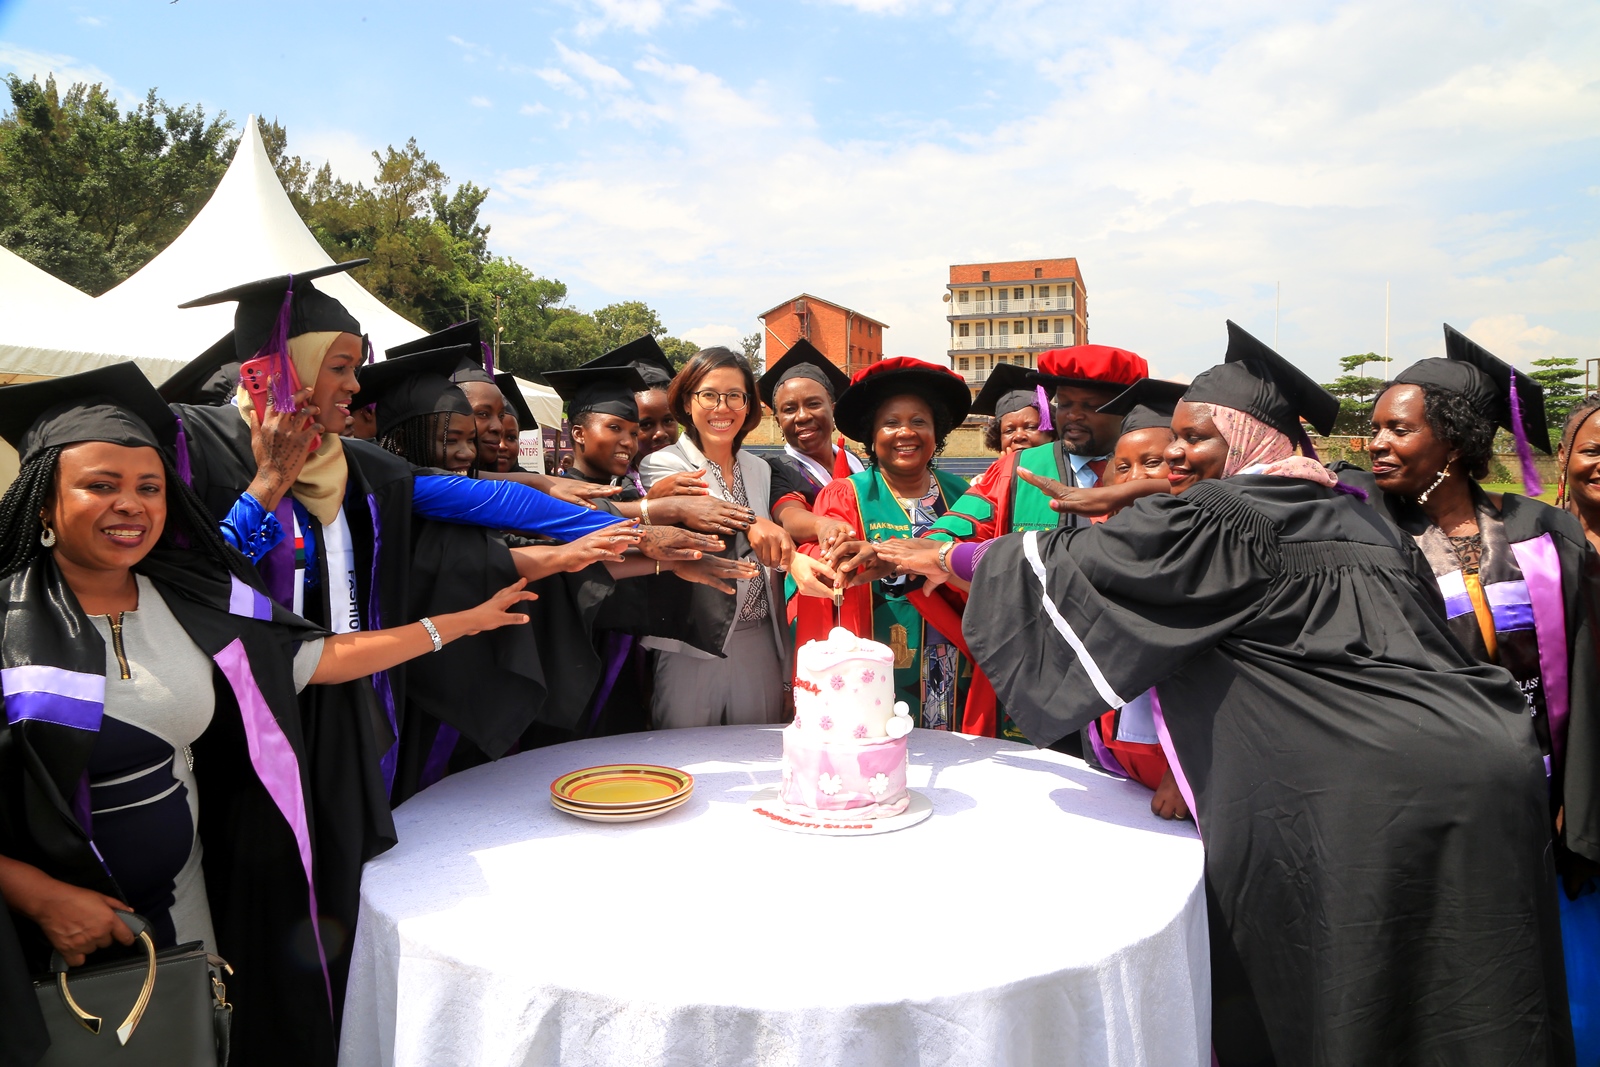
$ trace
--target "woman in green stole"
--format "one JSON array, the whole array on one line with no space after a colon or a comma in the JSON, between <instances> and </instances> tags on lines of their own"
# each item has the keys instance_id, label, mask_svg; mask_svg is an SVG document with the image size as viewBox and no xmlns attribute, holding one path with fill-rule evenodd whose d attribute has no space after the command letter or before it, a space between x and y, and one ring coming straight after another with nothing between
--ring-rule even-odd
<instances>
[{"instance_id":1,"label":"woman in green stole","mask_svg":"<svg viewBox=\"0 0 1600 1067\"><path fill-rule=\"evenodd\" d=\"M963 480L935 469L932 462L952 429L964 419L971 396L962 378L944 368L907 357L880 360L857 374L834 407L835 424L845 435L868 446L868 468L847 478L832 480L818 495L813 512L849 523L854 537L825 551L811 543L798 549L835 567L847 584L837 624L887 645L894 651L896 698L909 704L918 727L965 731L963 711L972 671L960 630L959 613L940 589L925 597L921 578L893 574L893 567L878 561L874 543L892 538L922 535L968 488ZM791 602L798 644L825 637L835 621L830 600L799 594Z\"/></svg>"}]
</instances>

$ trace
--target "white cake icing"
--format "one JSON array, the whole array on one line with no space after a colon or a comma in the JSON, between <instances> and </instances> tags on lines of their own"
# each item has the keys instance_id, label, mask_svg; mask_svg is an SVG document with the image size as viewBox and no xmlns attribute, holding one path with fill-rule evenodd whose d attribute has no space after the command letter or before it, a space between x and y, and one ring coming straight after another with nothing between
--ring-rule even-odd
<instances>
[{"instance_id":1,"label":"white cake icing","mask_svg":"<svg viewBox=\"0 0 1600 1067\"><path fill-rule=\"evenodd\" d=\"M794 725L804 736L833 743L862 743L886 737L902 737L909 732L911 720L894 700L893 651L879 642L862 639L842 627L835 627L825 641L810 641L798 651L794 694L796 711Z\"/></svg>"}]
</instances>

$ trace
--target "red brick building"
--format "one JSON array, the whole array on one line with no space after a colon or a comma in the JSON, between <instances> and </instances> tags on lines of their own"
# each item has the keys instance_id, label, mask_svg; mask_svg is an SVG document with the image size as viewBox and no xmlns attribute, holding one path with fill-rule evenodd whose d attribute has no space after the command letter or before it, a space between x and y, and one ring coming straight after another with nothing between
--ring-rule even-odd
<instances>
[{"instance_id":1,"label":"red brick building","mask_svg":"<svg viewBox=\"0 0 1600 1067\"><path fill-rule=\"evenodd\" d=\"M1085 289L1075 258L1034 260L951 265L945 299L949 310L951 368L962 374L975 391L981 388L990 371L1001 361L1031 367L1041 351L1087 343L1087 318Z\"/></svg>"},{"instance_id":2,"label":"red brick building","mask_svg":"<svg viewBox=\"0 0 1600 1067\"><path fill-rule=\"evenodd\" d=\"M763 321L767 366L776 363L798 339L806 339L849 376L870 364L882 359L885 324L841 305L803 293L778 305L757 316Z\"/></svg>"}]
</instances>

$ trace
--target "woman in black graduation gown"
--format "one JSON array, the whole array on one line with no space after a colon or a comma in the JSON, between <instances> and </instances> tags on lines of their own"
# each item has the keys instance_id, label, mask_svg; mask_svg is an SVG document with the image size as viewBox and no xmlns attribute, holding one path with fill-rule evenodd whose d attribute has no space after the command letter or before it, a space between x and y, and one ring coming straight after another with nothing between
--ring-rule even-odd
<instances>
[{"instance_id":1,"label":"woman in black graduation gown","mask_svg":"<svg viewBox=\"0 0 1600 1067\"><path fill-rule=\"evenodd\" d=\"M1146 497L1099 526L1006 536L981 545L942 547L900 542L879 552L929 577L966 576L983 592L967 608L964 634L1005 705L1029 738L1045 745L1154 685L1157 728L1205 842L1213 982L1213 1045L1222 1065L1418 1063L1489 1065L1565 1063L1571 1056L1547 835L1544 769L1517 684L1504 670L1471 661L1448 631L1433 578L1411 540L1345 492L1319 463L1291 454L1300 414L1325 431L1338 411L1335 399L1231 322L1228 362L1197 377L1174 416L1169 462L1176 495Z\"/></svg>"},{"instance_id":2,"label":"woman in black graduation gown","mask_svg":"<svg viewBox=\"0 0 1600 1067\"><path fill-rule=\"evenodd\" d=\"M1559 897L1575 1037L1581 1063L1600 1060L1600 845L1600 666L1596 624L1600 611L1600 564L1575 517L1533 498L1541 491L1529 449L1550 450L1543 391L1538 383L1446 325L1446 358L1426 359L1404 370L1378 396L1373 413L1371 501L1417 542L1439 586L1450 630L1475 659L1508 669L1523 691L1550 782L1550 831L1564 891ZM1530 495L1486 493L1477 481L1488 472L1496 426L1513 431ZM1344 471L1350 481L1364 475Z\"/></svg>"},{"instance_id":3,"label":"woman in black graduation gown","mask_svg":"<svg viewBox=\"0 0 1600 1067\"><path fill-rule=\"evenodd\" d=\"M233 1062L332 1064L336 1049L330 972L316 946L330 920L318 899L328 881L358 876L362 857L319 835L297 692L308 685L340 684L436 649L460 636L524 620L506 610L527 595L516 585L466 612L376 632L332 636L270 602L245 559L223 543L208 513L162 455L175 430L172 414L134 364L0 390L0 435L18 447L22 470L0 504L0 584L4 584L0 678L6 715L0 726L0 891L21 936L0 986L9 997L26 990L27 1004L8 1003L0 1017L24 1022L36 1003L16 969L42 970L52 948L74 966L99 949L134 939L115 913L131 909L149 919L158 948L198 940L235 965Z\"/></svg>"},{"instance_id":4,"label":"woman in black graduation gown","mask_svg":"<svg viewBox=\"0 0 1600 1067\"><path fill-rule=\"evenodd\" d=\"M772 410L785 440L783 455L769 458L770 464L787 472L793 485L809 508L822 488L836 477L846 477L864 470L864 464L837 437L833 410L838 397L850 384L849 377L806 340L799 340L757 380L761 400Z\"/></svg>"}]
</instances>

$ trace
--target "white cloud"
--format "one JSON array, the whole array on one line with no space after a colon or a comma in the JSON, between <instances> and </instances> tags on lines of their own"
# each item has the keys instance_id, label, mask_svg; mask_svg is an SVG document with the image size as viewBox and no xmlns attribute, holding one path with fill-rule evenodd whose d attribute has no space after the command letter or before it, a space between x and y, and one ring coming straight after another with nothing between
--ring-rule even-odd
<instances>
[{"instance_id":1,"label":"white cloud","mask_svg":"<svg viewBox=\"0 0 1600 1067\"><path fill-rule=\"evenodd\" d=\"M492 101L486 97L480 95L476 95L469 98L469 103L472 107L487 109L493 107Z\"/></svg>"},{"instance_id":2,"label":"white cloud","mask_svg":"<svg viewBox=\"0 0 1600 1067\"><path fill-rule=\"evenodd\" d=\"M372 156L372 145L367 137L347 130L314 128L303 131L296 129L291 132L290 150L318 167L325 163L330 165L336 176L350 182L371 182L378 167Z\"/></svg>"},{"instance_id":3,"label":"white cloud","mask_svg":"<svg viewBox=\"0 0 1600 1067\"><path fill-rule=\"evenodd\" d=\"M566 72L556 68L545 68L534 71L535 75L552 88L581 99L587 97L587 92Z\"/></svg>"},{"instance_id":4,"label":"white cloud","mask_svg":"<svg viewBox=\"0 0 1600 1067\"><path fill-rule=\"evenodd\" d=\"M550 108L541 103L525 104L519 106L519 114L526 116L536 116L550 114Z\"/></svg>"},{"instance_id":5,"label":"white cloud","mask_svg":"<svg viewBox=\"0 0 1600 1067\"><path fill-rule=\"evenodd\" d=\"M888 351L942 359L949 335L941 299L950 263L1077 255L1087 283L1091 338L1141 350L1161 374L1191 375L1221 355L1225 316L1270 340L1274 326L1274 283L1282 283L1280 347L1315 373L1332 375L1338 355L1383 348L1385 280L1394 283L1390 349L1396 363L1439 353L1440 320L1484 324L1512 358L1593 348L1600 337L1600 240L1592 239L1592 139L1600 117L1600 17L1576 7L1471 11L1361 0L1306 14L1252 0L1216 6L1159 4L1148 25L1118 25L1119 10L1048 15L1040 7L973 5L956 13L976 52L1005 63L1045 99L998 121L994 109L945 128L887 129L846 141L815 122L808 103L648 51L633 63L637 85L583 75L564 50L563 63L604 93L606 108L594 119L651 128L648 137L600 137L583 157L509 184L491 205L497 240L587 291L647 298L667 313L748 333L756 312L805 289L888 322ZM1549 197L1576 198L1583 218L1550 218ZM920 17L939 12L889 4L884 13Z\"/></svg>"},{"instance_id":6,"label":"white cloud","mask_svg":"<svg viewBox=\"0 0 1600 1067\"><path fill-rule=\"evenodd\" d=\"M643 35L650 33L669 21L676 20L688 21L703 18L727 6L722 0L632 0L581 0L574 4L581 14L575 30L580 37L590 38L611 30L624 30Z\"/></svg>"},{"instance_id":7,"label":"white cloud","mask_svg":"<svg viewBox=\"0 0 1600 1067\"><path fill-rule=\"evenodd\" d=\"M569 48L557 40L555 45L564 65L571 71L601 90L619 91L631 88L632 83L616 69L604 63L587 53Z\"/></svg>"},{"instance_id":8,"label":"white cloud","mask_svg":"<svg viewBox=\"0 0 1600 1067\"><path fill-rule=\"evenodd\" d=\"M679 336L703 349L715 346L725 346L741 352L742 338L754 330L746 329L742 331L739 327L722 323L700 325L683 331Z\"/></svg>"},{"instance_id":9,"label":"white cloud","mask_svg":"<svg viewBox=\"0 0 1600 1067\"><path fill-rule=\"evenodd\" d=\"M100 28L106 24L106 20L102 17L90 15L78 15L75 21L80 25L90 28Z\"/></svg>"},{"instance_id":10,"label":"white cloud","mask_svg":"<svg viewBox=\"0 0 1600 1067\"><path fill-rule=\"evenodd\" d=\"M100 84L128 105L137 103L142 97L117 84L114 79L96 66L82 62L68 55L42 52L0 40L0 69L9 69L25 79L37 78L42 84L50 74L55 76L59 88L63 93L72 83Z\"/></svg>"}]
</instances>

